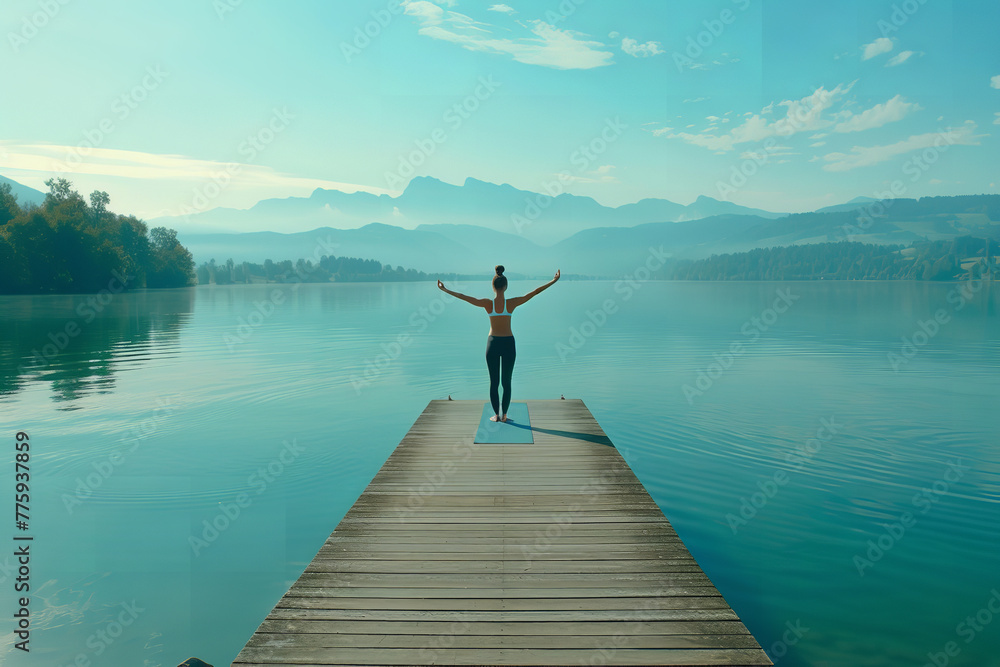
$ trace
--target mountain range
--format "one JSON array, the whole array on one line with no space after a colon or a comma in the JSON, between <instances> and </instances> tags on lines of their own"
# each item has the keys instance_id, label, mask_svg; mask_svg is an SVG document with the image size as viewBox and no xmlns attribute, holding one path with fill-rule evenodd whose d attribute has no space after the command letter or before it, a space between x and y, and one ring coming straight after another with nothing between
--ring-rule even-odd
<instances>
[{"instance_id":1,"label":"mountain range","mask_svg":"<svg viewBox=\"0 0 1000 667\"><path fill-rule=\"evenodd\" d=\"M639 268L656 250L676 259L694 259L761 248L846 240L901 245L967 236L1000 239L1000 195L976 195L878 201L864 197L809 213L784 214L748 208L702 196L687 206L661 199L648 199L615 208L603 206L591 198L565 194L553 197L469 178L461 187L425 177L414 179L399 197L318 189L310 196L263 200L249 210L215 209L189 217L155 218L147 224L173 228L199 264L205 262L285 260L333 255L377 260L385 264L432 273L488 274L496 264L504 264L512 275L550 276L558 267L563 273L614 278ZM200 232L206 228L308 228L316 226L309 232ZM21 202L44 198L37 190L15 188Z\"/></svg>"},{"instance_id":2,"label":"mountain range","mask_svg":"<svg viewBox=\"0 0 1000 667\"><path fill-rule=\"evenodd\" d=\"M860 201L830 210L768 218L758 215L716 215L693 221L645 223L629 227L596 227L580 231L552 245L544 247L522 236L468 224L421 224L415 230L374 222L357 229L319 228L312 231L289 234L258 232L239 234L178 234L181 241L192 251L198 264L209 259L262 262L268 260L307 258L329 255L376 259L384 264L433 273L445 272L489 274L495 264L504 264L511 272L546 277L559 267L564 273L602 277L617 277L634 271L657 251L670 254L673 259L698 259L717 254L741 252L758 248L850 240L872 243L909 245L915 242L940 240L967 236L1000 239L1000 195L975 196L888 200L877 203ZM869 212L883 210L882 215L867 217Z\"/></svg>"},{"instance_id":3,"label":"mountain range","mask_svg":"<svg viewBox=\"0 0 1000 667\"><path fill-rule=\"evenodd\" d=\"M28 203L37 205L41 205L45 198L45 194L39 191L0 175L0 184L10 184L13 195L16 195L18 203L23 205Z\"/></svg>"},{"instance_id":4,"label":"mountain range","mask_svg":"<svg viewBox=\"0 0 1000 667\"><path fill-rule=\"evenodd\" d=\"M703 196L687 206L663 199L647 199L615 208L602 205L592 198L564 193L554 196L468 178L463 185L453 185L431 177L415 177L398 197L363 192L347 193L335 190L316 189L311 196L264 200L247 210L218 208L185 216L163 217L150 221L152 226L165 226L187 233L206 230L265 229L358 228L374 222L410 229L434 224L473 225L498 232L517 235L544 247L568 238L583 229L598 227L628 227L647 222L678 222L728 214L755 215L765 218L778 218L786 214L753 209Z\"/></svg>"}]
</instances>

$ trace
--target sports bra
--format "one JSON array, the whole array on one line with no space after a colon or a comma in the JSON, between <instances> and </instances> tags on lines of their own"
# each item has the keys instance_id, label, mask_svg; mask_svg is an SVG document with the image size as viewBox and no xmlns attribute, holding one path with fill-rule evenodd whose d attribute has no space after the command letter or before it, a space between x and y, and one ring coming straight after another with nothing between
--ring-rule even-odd
<instances>
[{"instance_id":1,"label":"sports bra","mask_svg":"<svg viewBox=\"0 0 1000 667\"><path fill-rule=\"evenodd\" d=\"M509 301L505 299L505 313L489 313L489 317L498 316L505 316L509 317L513 314L509 309ZM491 301L491 305L495 308L495 302Z\"/></svg>"}]
</instances>

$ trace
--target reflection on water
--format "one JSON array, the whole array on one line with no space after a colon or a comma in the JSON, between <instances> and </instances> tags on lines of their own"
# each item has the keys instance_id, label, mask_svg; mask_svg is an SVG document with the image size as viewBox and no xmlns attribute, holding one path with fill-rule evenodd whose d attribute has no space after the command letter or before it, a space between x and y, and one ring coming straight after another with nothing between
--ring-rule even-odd
<instances>
[{"instance_id":1,"label":"reflection on water","mask_svg":"<svg viewBox=\"0 0 1000 667\"><path fill-rule=\"evenodd\" d=\"M168 355L176 349L180 331L190 318L194 302L194 289L146 290L118 294L88 295L25 296L0 298L0 386L0 396L14 394L32 381L50 384L54 401L64 404L59 409L76 409L72 401L91 394L111 394L114 389L116 372L131 368L139 368L155 354Z\"/></svg>"},{"instance_id":2,"label":"reflection on water","mask_svg":"<svg viewBox=\"0 0 1000 667\"><path fill-rule=\"evenodd\" d=\"M516 400L565 396L582 398L727 599L763 644L785 665L921 664L952 640L963 649L950 665L1000 665L1000 619L965 645L955 626L985 605L1000 573L1000 412L1000 289L982 288L964 297L955 285L919 283L648 283L627 298L611 283L566 281L519 309L513 325L519 351L512 384ZM430 399L487 398L486 315L427 284L292 285L232 286L122 295L91 323L81 321L78 297L0 297L0 428L32 432L37 571L46 573L39 589L37 646L49 664L70 664L80 654L98 664L89 640L127 603L145 609L100 658L108 664L175 664L190 655L227 665L337 524ZM862 575L856 562L907 511L916 520ZM212 540L205 528L244 492L252 502ZM42 350L72 320L81 332L50 360ZM746 503L780 471L788 481L748 511ZM12 650L10 634L0 637L0 663L28 665ZM788 623L809 629L794 646L780 646ZM944 489L940 484L953 461L966 469ZM277 467L287 442L302 450L295 460ZM591 324L609 298L617 308L598 325ZM489 283L462 288L462 292L488 297ZM771 314L782 289L791 306ZM942 310L945 316L932 336L925 331ZM512 295L537 285L511 283ZM5 489L12 471L0 466Z\"/></svg>"}]
</instances>

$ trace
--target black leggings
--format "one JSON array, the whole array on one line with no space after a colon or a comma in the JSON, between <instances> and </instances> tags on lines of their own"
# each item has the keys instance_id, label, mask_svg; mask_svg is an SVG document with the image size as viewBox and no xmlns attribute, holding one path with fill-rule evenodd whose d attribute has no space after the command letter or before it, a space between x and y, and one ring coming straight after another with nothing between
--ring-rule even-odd
<instances>
[{"instance_id":1,"label":"black leggings","mask_svg":"<svg viewBox=\"0 0 1000 667\"><path fill-rule=\"evenodd\" d=\"M490 377L490 399L495 414L500 415L500 403L498 385L502 382L504 391L503 402L503 414L507 413L511 399L511 378L516 354L514 336L494 336L488 336L486 351L486 360ZM503 359L503 368L501 372L501 359Z\"/></svg>"}]
</instances>

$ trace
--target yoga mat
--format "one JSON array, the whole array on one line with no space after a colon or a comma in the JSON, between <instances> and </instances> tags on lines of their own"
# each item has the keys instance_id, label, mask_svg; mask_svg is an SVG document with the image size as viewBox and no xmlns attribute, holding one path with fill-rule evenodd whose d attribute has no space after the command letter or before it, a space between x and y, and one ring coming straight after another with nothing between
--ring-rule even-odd
<instances>
[{"instance_id":1,"label":"yoga mat","mask_svg":"<svg viewBox=\"0 0 1000 667\"><path fill-rule=\"evenodd\" d=\"M508 422L496 422L489 420L494 414L491 404L487 402L484 406L480 422L477 429L474 443L493 444L533 444L533 437L526 403L511 402L507 415Z\"/></svg>"}]
</instances>

